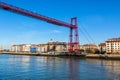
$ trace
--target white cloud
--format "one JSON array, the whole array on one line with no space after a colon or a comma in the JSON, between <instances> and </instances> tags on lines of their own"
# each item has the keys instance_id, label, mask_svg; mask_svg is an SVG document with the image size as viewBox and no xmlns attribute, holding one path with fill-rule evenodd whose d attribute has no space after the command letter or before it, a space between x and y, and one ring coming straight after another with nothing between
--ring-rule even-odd
<instances>
[{"instance_id":1,"label":"white cloud","mask_svg":"<svg viewBox=\"0 0 120 80\"><path fill-rule=\"evenodd\" d=\"M53 30L53 33L61 33L61 31L57 30Z\"/></svg>"}]
</instances>

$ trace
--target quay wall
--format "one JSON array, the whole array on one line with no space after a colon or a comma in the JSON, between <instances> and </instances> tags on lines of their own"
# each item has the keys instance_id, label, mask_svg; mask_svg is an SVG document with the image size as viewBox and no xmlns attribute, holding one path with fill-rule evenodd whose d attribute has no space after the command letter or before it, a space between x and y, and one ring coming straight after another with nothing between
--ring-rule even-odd
<instances>
[{"instance_id":1,"label":"quay wall","mask_svg":"<svg viewBox=\"0 0 120 80\"><path fill-rule=\"evenodd\" d=\"M105 59L116 60L120 60L120 54L85 54L84 56L82 55L75 55L76 57L85 58L98 59ZM59 53L58 55L52 54L42 53L38 53L24 52L0 52L0 54L4 54L17 55L24 55L37 56L54 56L52 57L57 56L75 56L73 55L68 55L64 54L60 55Z\"/></svg>"},{"instance_id":2,"label":"quay wall","mask_svg":"<svg viewBox=\"0 0 120 80\"><path fill-rule=\"evenodd\" d=\"M107 59L120 60L120 54L88 54L87 53L86 58L92 58L103 59Z\"/></svg>"}]
</instances>

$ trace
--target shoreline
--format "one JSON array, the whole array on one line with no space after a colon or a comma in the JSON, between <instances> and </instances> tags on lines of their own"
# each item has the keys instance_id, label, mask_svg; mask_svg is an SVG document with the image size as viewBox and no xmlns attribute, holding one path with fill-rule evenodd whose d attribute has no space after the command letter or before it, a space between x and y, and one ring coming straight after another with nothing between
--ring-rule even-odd
<instances>
[{"instance_id":1,"label":"shoreline","mask_svg":"<svg viewBox=\"0 0 120 80\"><path fill-rule=\"evenodd\" d=\"M53 57L76 57L85 58L85 55L84 54L78 55L74 55L64 54L66 53L62 54L55 54L41 53L37 53L23 52L0 52L0 54L4 54L15 55L22 55L35 56L46 56L50 57L48 56Z\"/></svg>"},{"instance_id":2,"label":"shoreline","mask_svg":"<svg viewBox=\"0 0 120 80\"><path fill-rule=\"evenodd\" d=\"M75 57L89 59L89 58L92 59L100 59L113 60L120 60L120 54L85 54L73 55L63 54L59 54L55 55L57 54L51 54L43 53L39 54L41 53L37 53L23 52L0 52L0 54L4 54L15 55L22 55L35 56L44 56L57 57Z\"/></svg>"},{"instance_id":3,"label":"shoreline","mask_svg":"<svg viewBox=\"0 0 120 80\"><path fill-rule=\"evenodd\" d=\"M87 53L86 58L96 59L100 59L111 60L120 60L120 54L88 54Z\"/></svg>"}]
</instances>

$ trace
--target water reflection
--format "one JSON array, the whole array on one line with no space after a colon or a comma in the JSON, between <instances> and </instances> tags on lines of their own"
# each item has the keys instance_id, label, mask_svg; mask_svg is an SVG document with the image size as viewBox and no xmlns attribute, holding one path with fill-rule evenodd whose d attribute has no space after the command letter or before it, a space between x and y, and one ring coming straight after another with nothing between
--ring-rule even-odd
<instances>
[{"instance_id":1,"label":"water reflection","mask_svg":"<svg viewBox=\"0 0 120 80\"><path fill-rule=\"evenodd\" d=\"M115 79L115 80L119 80L120 78L120 61L114 61L109 60L105 61L101 61L101 63L107 70L109 74L108 76Z\"/></svg>"},{"instance_id":2,"label":"water reflection","mask_svg":"<svg viewBox=\"0 0 120 80\"><path fill-rule=\"evenodd\" d=\"M68 72L68 76L69 80L80 80L79 73L79 67L80 69L79 64L79 60L75 59L77 60L75 60L71 58L68 59L68 64L69 68L68 66L69 71Z\"/></svg>"},{"instance_id":3,"label":"water reflection","mask_svg":"<svg viewBox=\"0 0 120 80\"><path fill-rule=\"evenodd\" d=\"M120 61L111 60L107 60L89 59L71 58L61 57L49 57L35 56L31 56L13 55L0 55L0 79L7 80L42 80L119 80L120 78Z\"/></svg>"},{"instance_id":4,"label":"water reflection","mask_svg":"<svg viewBox=\"0 0 120 80\"><path fill-rule=\"evenodd\" d=\"M120 78L120 61L116 60L101 60L91 59L87 59L86 61L91 64L94 64L104 68L104 69L106 73L105 76L106 74L106 78L107 76L110 80L114 79L112 80L119 80Z\"/></svg>"}]
</instances>

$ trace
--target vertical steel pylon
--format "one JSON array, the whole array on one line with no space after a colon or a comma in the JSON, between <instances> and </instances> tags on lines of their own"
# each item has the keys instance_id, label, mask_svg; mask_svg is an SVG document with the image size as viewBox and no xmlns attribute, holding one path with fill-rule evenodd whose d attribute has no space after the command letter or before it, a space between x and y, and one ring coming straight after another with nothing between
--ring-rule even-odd
<instances>
[{"instance_id":1,"label":"vertical steel pylon","mask_svg":"<svg viewBox=\"0 0 120 80\"><path fill-rule=\"evenodd\" d=\"M68 50L70 53L73 52L78 52L79 50L79 41L78 32L77 19L76 17L72 18L71 17L71 22L70 33L69 37ZM73 29L74 31L74 42L73 39Z\"/></svg>"}]
</instances>

